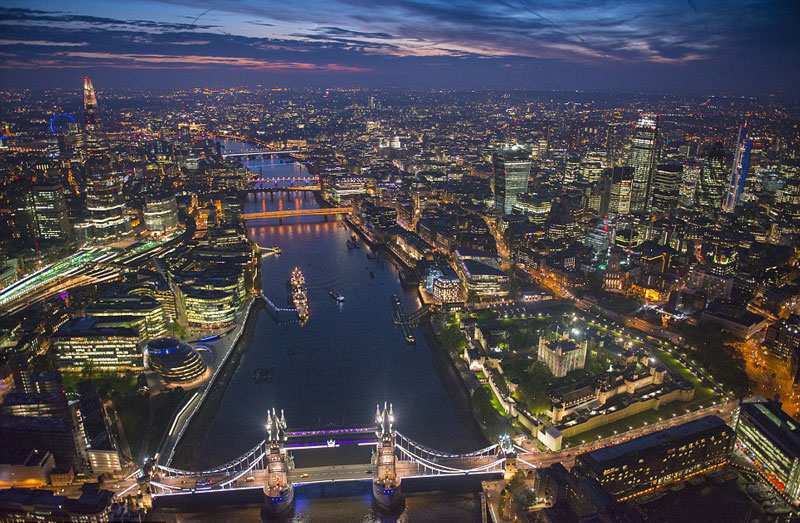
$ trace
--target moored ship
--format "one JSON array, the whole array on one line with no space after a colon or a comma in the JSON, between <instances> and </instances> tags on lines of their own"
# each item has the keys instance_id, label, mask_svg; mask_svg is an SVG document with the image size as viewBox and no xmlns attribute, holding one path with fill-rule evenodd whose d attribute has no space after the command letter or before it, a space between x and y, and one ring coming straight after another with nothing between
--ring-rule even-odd
<instances>
[{"instance_id":1,"label":"moored ship","mask_svg":"<svg viewBox=\"0 0 800 523\"><path fill-rule=\"evenodd\" d=\"M296 309L299 320L303 322L307 320L309 315L307 295L307 290L305 284L305 280L303 275L299 268L295 268L292 273L288 284L291 294L291 300L294 307Z\"/></svg>"}]
</instances>

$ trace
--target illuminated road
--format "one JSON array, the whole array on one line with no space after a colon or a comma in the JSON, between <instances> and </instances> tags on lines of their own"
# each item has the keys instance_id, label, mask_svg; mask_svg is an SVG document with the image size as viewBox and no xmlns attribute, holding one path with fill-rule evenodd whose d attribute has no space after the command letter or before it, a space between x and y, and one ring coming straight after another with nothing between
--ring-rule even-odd
<instances>
[{"instance_id":1,"label":"illuminated road","mask_svg":"<svg viewBox=\"0 0 800 523\"><path fill-rule=\"evenodd\" d=\"M555 452L543 452L518 448L517 468L543 468L558 462L568 468L574 466L576 455L622 442L710 415L715 415L730 423L738 402L730 401L723 404L715 405L619 434ZM266 479L266 471L255 466L251 471L223 472L211 475L173 476L155 476L153 481L162 492L167 493L194 489L197 481L211 481L209 486L197 489L197 493L209 492L223 488L246 488L262 486ZM374 469L369 463L292 469L290 476L294 485L328 482L362 480L371 480ZM496 463L499 457L495 455L450 458L446 457L431 458L431 463L437 466L464 469L476 469L475 474L484 473L482 469ZM433 475L417 462L407 460L398 462L397 472L403 478ZM118 496L137 493L135 478L131 477L111 486ZM493 467L489 472L500 472L499 467Z\"/></svg>"}]
</instances>

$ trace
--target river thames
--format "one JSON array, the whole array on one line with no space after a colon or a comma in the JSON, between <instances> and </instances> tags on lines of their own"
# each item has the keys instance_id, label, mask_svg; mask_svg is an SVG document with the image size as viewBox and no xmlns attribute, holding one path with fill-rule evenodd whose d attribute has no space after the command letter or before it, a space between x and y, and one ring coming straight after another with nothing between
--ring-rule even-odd
<instances>
[{"instance_id":1,"label":"river thames","mask_svg":"<svg viewBox=\"0 0 800 523\"><path fill-rule=\"evenodd\" d=\"M263 439L266 412L273 407L284 410L289 429L369 426L373 421L376 403L393 402L397 429L425 445L445 451L471 451L485 445L455 375L440 353L432 352L420 328L415 329L416 345L408 345L392 320L391 296L397 293L409 313L420 307L416 290L401 287L396 266L386 253L379 252L376 259L367 258L368 246L349 250L346 243L352 232L340 218L298 217L284 219L281 226L276 220L248 221L248 236L261 247L279 246L283 254L262 258L261 281L264 294L279 307L287 304L287 280L296 266L305 274L311 316L306 324L276 322L265 310L259 310L250 343L227 387L195 460L195 466L216 465L238 456ZM333 500L298 500L296 521L378 521L367 499L356 497ZM449 520L445 512L422 509L448 503L449 496L415 496L406 510L415 512L412 521L465 521L465 513L478 514L475 495L452 498L454 518ZM248 193L243 212L318 207L312 193L292 192ZM308 176L304 165L274 159L247 160L247 168L266 177ZM294 456L300 466L312 466L347 460L368 460L368 456L323 451ZM270 382L253 380L253 370L274 367L274 376ZM329 295L332 290L345 296L341 304ZM228 151L242 147L238 143L222 142ZM400 520L409 520L405 513Z\"/></svg>"}]
</instances>

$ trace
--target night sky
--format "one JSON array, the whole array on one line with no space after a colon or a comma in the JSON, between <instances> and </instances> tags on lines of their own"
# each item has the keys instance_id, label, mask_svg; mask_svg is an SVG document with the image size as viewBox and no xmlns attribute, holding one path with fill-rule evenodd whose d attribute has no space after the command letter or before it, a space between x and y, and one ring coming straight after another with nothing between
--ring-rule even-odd
<instances>
[{"instance_id":1,"label":"night sky","mask_svg":"<svg viewBox=\"0 0 800 523\"><path fill-rule=\"evenodd\" d=\"M75 87L84 75L92 76L97 87L222 87L244 85L297 86L567 89L615 89L673 92L796 95L800 81L800 1L763 1L655 0L636 2L612 0L224 0L106 1L0 0L0 87Z\"/></svg>"}]
</instances>

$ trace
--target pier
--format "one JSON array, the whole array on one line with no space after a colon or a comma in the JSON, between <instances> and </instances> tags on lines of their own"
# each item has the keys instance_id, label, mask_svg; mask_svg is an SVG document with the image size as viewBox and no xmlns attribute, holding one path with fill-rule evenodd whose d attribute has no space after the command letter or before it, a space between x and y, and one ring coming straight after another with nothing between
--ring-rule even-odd
<instances>
[{"instance_id":1,"label":"pier","mask_svg":"<svg viewBox=\"0 0 800 523\"><path fill-rule=\"evenodd\" d=\"M393 320L396 326L400 326L407 343L412 344L416 341L411 331L411 325L400 300L397 295L392 295L393 306L394 306Z\"/></svg>"},{"instance_id":2,"label":"pier","mask_svg":"<svg viewBox=\"0 0 800 523\"><path fill-rule=\"evenodd\" d=\"M261 296L267 306L267 310L272 317L279 323L295 320L297 319L297 309L293 308L281 308L275 305L267 296L262 293Z\"/></svg>"}]
</instances>

